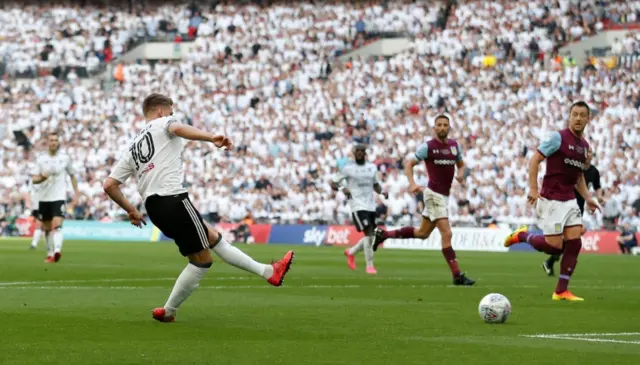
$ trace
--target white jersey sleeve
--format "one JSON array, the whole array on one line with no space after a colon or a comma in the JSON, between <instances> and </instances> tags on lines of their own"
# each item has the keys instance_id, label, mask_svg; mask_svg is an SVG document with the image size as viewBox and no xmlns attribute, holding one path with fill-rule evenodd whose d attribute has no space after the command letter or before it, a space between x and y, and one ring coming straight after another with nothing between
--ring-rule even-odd
<instances>
[{"instance_id":1,"label":"white jersey sleeve","mask_svg":"<svg viewBox=\"0 0 640 365\"><path fill-rule=\"evenodd\" d=\"M121 183L125 183L128 178L134 173L134 169L130 161L130 157L131 155L127 153L123 153L110 174L109 177L113 178Z\"/></svg>"},{"instance_id":2,"label":"white jersey sleeve","mask_svg":"<svg viewBox=\"0 0 640 365\"><path fill-rule=\"evenodd\" d=\"M159 195L163 196L179 194L187 191L184 185L184 173L182 157L184 146L184 140L169 133L168 128L171 124L180 122L174 117L166 117L153 120L142 129L130 144L127 151L121 156L110 176L115 179L124 183L130 176L134 175L137 181L138 190L143 200L152 195Z\"/></svg>"}]
</instances>

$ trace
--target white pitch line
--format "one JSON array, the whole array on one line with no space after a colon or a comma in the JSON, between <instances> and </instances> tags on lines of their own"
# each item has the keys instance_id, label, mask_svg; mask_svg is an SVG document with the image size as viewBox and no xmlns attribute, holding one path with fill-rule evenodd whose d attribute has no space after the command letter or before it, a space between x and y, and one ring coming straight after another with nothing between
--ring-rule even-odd
<instances>
[{"instance_id":1,"label":"white pitch line","mask_svg":"<svg viewBox=\"0 0 640 365\"><path fill-rule=\"evenodd\" d=\"M633 336L640 335L640 332L621 332L617 333L575 333L553 334L546 334L526 335L522 335L527 337L546 336L570 337L577 337L600 336Z\"/></svg>"},{"instance_id":2,"label":"white pitch line","mask_svg":"<svg viewBox=\"0 0 640 365\"><path fill-rule=\"evenodd\" d=\"M523 337L536 338L549 339L570 340L592 342L610 343L631 344L640 344L640 341L630 341L620 340L606 339L587 337L574 337L551 335L522 335Z\"/></svg>"}]
</instances>

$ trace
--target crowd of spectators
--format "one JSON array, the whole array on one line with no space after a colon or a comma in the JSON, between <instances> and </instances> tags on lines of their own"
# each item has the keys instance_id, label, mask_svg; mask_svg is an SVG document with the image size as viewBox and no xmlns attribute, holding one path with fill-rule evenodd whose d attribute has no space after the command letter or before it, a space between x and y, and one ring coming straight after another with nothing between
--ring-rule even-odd
<instances>
[{"instance_id":1,"label":"crowd of spectators","mask_svg":"<svg viewBox=\"0 0 640 365\"><path fill-rule=\"evenodd\" d=\"M195 126L228 134L236 146L230 152L219 151L206 144L190 143L184 154L187 184L199 210L212 220L275 222L348 223L350 213L343 194L330 192L328 181L355 142L369 144L368 158L377 163L388 199L378 198L379 221L388 224L418 224L421 201L407 191L408 185L400 167L403 158L430 135L434 116L445 111L452 116L452 137L460 141L467 166L467 187L454 184L448 205L455 225L519 224L532 221L536 213L526 203L526 162L544 135L566 125L568 107L574 100L586 100L593 109L593 119L587 131L604 187L603 212L586 218L588 228L597 228L614 219L640 223L640 74L637 68L611 70L603 64L583 65L545 61L539 54L600 30L614 16L630 20L638 2L601 4L594 1L564 1L459 1L452 6L445 1L394 2L359 5L216 6L215 16L204 8L195 32L180 26L179 17L192 20L198 13L189 8L159 7L147 17L157 21L162 13L195 37L196 51L177 61L122 63L122 78L109 90L98 83L81 83L75 78L62 81L51 75L24 81L0 80L0 135L0 222L29 213L29 161L46 149L43 136L50 130L61 131L64 150L74 158L82 194L76 207L69 206L69 215L78 219L115 220L124 213L103 194L102 185L114 162L144 122L140 110L141 100L151 92L164 92L176 100L176 117ZM360 32L402 31L415 37L411 49L388 58L354 58L342 63L334 58L354 45ZM83 51L95 47L101 24L131 30L142 18L121 12L108 17L98 9L84 16L80 35ZM2 21L0 35L13 34L15 42L8 46L10 57L33 61L34 47ZM30 7L0 11L0 20L25 12L32 14L69 14L69 8L50 7L46 12ZM55 17L49 22L32 23L34 38L45 28L60 29ZM141 203L132 180L123 191L137 204ZM637 48L637 34L631 33L623 43ZM426 184L425 168L418 167L418 180ZM145 23L150 35L156 28Z\"/></svg>"},{"instance_id":2,"label":"crowd of spectators","mask_svg":"<svg viewBox=\"0 0 640 365\"><path fill-rule=\"evenodd\" d=\"M284 57L291 53L320 53L330 57L365 43L369 37L381 33L413 34L430 31L434 26L444 27L443 7L439 1L396 1L383 4L354 4L337 1L314 4L305 3L291 4L283 2L261 7L251 2L247 5L213 3L207 6L171 1L162 1L143 4L139 2L113 1L109 7L96 4L79 6L76 1L68 1L67 5L46 3L34 0L0 5L0 59L7 64L7 72L23 76L46 75L65 76L72 69L76 72L81 69L84 75L89 75L143 41L189 41L205 37L213 48L209 51L208 56L231 55L239 58L259 51L261 47L276 47Z\"/></svg>"}]
</instances>

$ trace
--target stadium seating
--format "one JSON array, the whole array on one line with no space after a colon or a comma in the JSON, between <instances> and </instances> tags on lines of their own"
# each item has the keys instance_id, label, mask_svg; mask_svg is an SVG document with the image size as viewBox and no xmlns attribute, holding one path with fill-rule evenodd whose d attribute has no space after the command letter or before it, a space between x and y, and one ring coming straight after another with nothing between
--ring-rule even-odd
<instances>
[{"instance_id":1,"label":"stadium seating","mask_svg":"<svg viewBox=\"0 0 640 365\"><path fill-rule=\"evenodd\" d=\"M355 141L370 144L369 158L378 162L389 200L380 200L382 222L414 224L419 202L407 192L407 182L398 166L402 158L430 135L430 123L439 112L452 114L453 136L461 142L468 170L468 184L464 190L454 183L449 207L456 225L476 225L494 221L512 225L530 221L536 214L526 203L526 160L547 132L564 126L571 101L585 99L595 112L588 134L605 188L625 211L640 198L640 102L636 68L610 70L602 64L587 67L548 59L558 46L596 32L623 13L633 12L638 1L630 2L630 8L602 8L586 1L581 13L567 1L535 6L526 1L463 1L450 9L444 22L445 0L389 3L384 6L330 5L218 6L215 16L207 8L196 12L172 5L158 7L140 17L123 11L106 13L96 8L51 7L46 13L29 7L0 10L0 36L11 41L0 43L0 55L4 55L7 77L0 83L1 117L6 122L0 129L3 147L0 153L0 216L24 215L30 167L26 162L44 148L42 136L49 130L62 130L65 149L76 161L83 198L70 213L80 218L117 219L123 213L103 194L101 185L115 160L142 124L140 101L151 92L165 92L175 99L178 117L192 125L230 135L236 147L229 155L204 144L193 144L185 151L186 181L200 211L238 222L250 212L258 222L346 222L350 215L343 195L330 192L328 180ZM134 45L136 39L170 35L194 38L198 49L181 62L122 62L122 78L110 89L98 83L82 82L70 70L64 82L50 75L25 80L14 77L61 65L96 70ZM334 57L358 45L358 34L385 31L402 32L416 37L412 49L389 58L338 60ZM53 49L43 58L44 37L66 29L60 25L65 23L74 36L51 41ZM124 190L135 203L141 203L133 182ZM106 53L104 27L118 29L109 36L111 50ZM602 224L600 214L586 219L592 228ZM22 144L35 143L31 152L22 152ZM176 31L168 31L164 19L175 25ZM419 180L425 182L424 168L419 168ZM639 43L628 42L636 52Z\"/></svg>"}]
</instances>

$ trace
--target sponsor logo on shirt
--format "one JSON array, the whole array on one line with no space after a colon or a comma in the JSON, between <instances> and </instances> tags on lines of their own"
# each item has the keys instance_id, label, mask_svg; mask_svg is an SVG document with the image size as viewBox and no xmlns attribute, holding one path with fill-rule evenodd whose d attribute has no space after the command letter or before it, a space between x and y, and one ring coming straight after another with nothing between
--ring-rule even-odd
<instances>
[{"instance_id":1,"label":"sponsor logo on shirt","mask_svg":"<svg viewBox=\"0 0 640 365\"><path fill-rule=\"evenodd\" d=\"M434 160L434 164L439 165L455 165L456 163L456 161L454 160Z\"/></svg>"},{"instance_id":2,"label":"sponsor logo on shirt","mask_svg":"<svg viewBox=\"0 0 640 365\"><path fill-rule=\"evenodd\" d=\"M579 168L583 170L586 168L585 164L582 162L567 158L565 158L564 161L565 164Z\"/></svg>"},{"instance_id":3,"label":"sponsor logo on shirt","mask_svg":"<svg viewBox=\"0 0 640 365\"><path fill-rule=\"evenodd\" d=\"M152 163L150 163L146 168L141 171L140 175L141 175L155 168L155 165Z\"/></svg>"}]
</instances>

